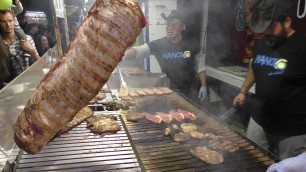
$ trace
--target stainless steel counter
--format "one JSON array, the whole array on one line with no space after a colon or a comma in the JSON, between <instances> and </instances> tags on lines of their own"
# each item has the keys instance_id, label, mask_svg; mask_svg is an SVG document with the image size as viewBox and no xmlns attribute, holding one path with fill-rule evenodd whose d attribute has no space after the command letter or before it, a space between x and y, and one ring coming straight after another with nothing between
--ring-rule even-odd
<instances>
[{"instance_id":1,"label":"stainless steel counter","mask_svg":"<svg viewBox=\"0 0 306 172\"><path fill-rule=\"evenodd\" d=\"M15 156L15 148L16 146L13 138L14 134L14 124L17 118L23 109L27 101L41 80L57 60L56 52L56 48L51 49L29 68L0 90L0 131L1 135L0 140L0 170L4 171L10 164L9 160L14 160Z\"/></svg>"},{"instance_id":2,"label":"stainless steel counter","mask_svg":"<svg viewBox=\"0 0 306 172\"><path fill-rule=\"evenodd\" d=\"M244 81L245 76L240 75L236 75L225 70L221 70L220 68L215 68L208 66L206 66L206 72L207 76L209 76L216 79L233 86L239 88L237 89L241 88L242 85ZM255 85L254 85L250 88L249 92L253 94L255 94Z\"/></svg>"}]
</instances>

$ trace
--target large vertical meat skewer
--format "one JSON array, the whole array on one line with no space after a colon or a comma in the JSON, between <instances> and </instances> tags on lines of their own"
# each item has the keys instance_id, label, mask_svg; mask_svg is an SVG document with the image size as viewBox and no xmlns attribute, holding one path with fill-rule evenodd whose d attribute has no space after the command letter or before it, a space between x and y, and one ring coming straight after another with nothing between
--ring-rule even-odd
<instances>
[{"instance_id":1,"label":"large vertical meat skewer","mask_svg":"<svg viewBox=\"0 0 306 172\"><path fill-rule=\"evenodd\" d=\"M58 131L68 123L77 113L81 109L96 95L109 78L114 69L120 61L127 47L133 43L146 23L143 15L137 3L130 0L96 0L90 10L88 15L78 30L76 36L69 46L67 54L54 66L41 82L27 103L25 108L16 121L14 138L17 145L26 152L32 154L38 153Z\"/></svg>"}]
</instances>

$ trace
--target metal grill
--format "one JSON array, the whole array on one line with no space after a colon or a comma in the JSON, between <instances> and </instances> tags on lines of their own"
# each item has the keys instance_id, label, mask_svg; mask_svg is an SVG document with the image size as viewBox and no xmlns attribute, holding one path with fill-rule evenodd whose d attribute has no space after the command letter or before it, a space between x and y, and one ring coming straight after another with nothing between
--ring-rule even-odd
<instances>
[{"instance_id":1,"label":"metal grill","mask_svg":"<svg viewBox=\"0 0 306 172\"><path fill-rule=\"evenodd\" d=\"M224 162L218 165L212 165L204 162L191 155L190 150L200 145L205 145L205 141L192 140L184 143L174 142L171 137L164 137L164 130L167 126L163 123L159 125L144 119L136 123L126 121L126 114L127 112L122 114L125 123L136 147L137 151L146 171L223 171L265 171L273 162L277 157L262 149L247 139L231 130L228 126L203 112L181 97L176 94L170 94L172 95L156 96L148 96L135 99L137 104L136 111L153 113L157 111L162 111L166 112L175 108L182 108L196 114L198 118L194 123L200 126L205 126L205 131L224 136L227 139L238 144L240 148L237 152L231 153L221 151L224 156Z\"/></svg>"},{"instance_id":2,"label":"metal grill","mask_svg":"<svg viewBox=\"0 0 306 172\"><path fill-rule=\"evenodd\" d=\"M26 172L27 171L66 171L80 172L89 171L141 171L141 168L136 157L127 135L125 131L118 113L115 115L121 127L121 130L115 134L103 136L93 134L90 130L86 128L86 122L84 122L66 133L65 133L51 141L45 146L41 152L35 155L23 154L18 164L16 171ZM107 112L95 112L95 114L114 114L114 112L109 113Z\"/></svg>"}]
</instances>

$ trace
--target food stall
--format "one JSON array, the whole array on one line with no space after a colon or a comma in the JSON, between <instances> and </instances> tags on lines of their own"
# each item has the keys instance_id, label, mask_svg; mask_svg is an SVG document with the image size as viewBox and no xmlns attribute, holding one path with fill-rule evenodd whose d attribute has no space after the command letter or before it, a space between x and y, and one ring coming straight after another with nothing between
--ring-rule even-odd
<instances>
[{"instance_id":1,"label":"food stall","mask_svg":"<svg viewBox=\"0 0 306 172\"><path fill-rule=\"evenodd\" d=\"M103 135L96 134L89 130L87 120L83 121L78 125L67 132L53 138L49 142L38 154L31 155L18 148L14 142L14 125L17 118L25 106L27 101L35 90L40 81L56 63L58 56L57 45L32 66L0 91L0 112L1 122L1 133L5 133L0 139L1 157L0 166L3 171L112 171L264 171L274 162L280 159L275 155L261 147L233 129L205 106L199 105L176 90L169 90L169 81L163 73L156 72L158 67L149 62L149 69L146 61L122 62L112 73L108 81L101 89L105 95L104 99L87 104L93 111L93 115L113 115L121 129L115 133ZM213 153L219 157L218 163L211 160L205 161L194 153L197 147L212 147L211 142L219 139L230 145L230 149L226 148L220 149L215 148ZM202 136L198 137L183 136L183 140L175 138L183 129L182 125L187 123L192 125ZM149 115L153 115L159 112L171 114L174 110L181 118L174 118L167 122L149 120ZM207 75L232 84L234 83L226 77L222 79L219 69L207 66ZM165 4L161 1L149 1L154 4L154 10L169 10L168 5L176 1L170 0ZM145 28L138 39L137 43L144 42L150 37L147 33L151 29ZM138 121L132 121L128 119L131 114L148 114L147 118L143 117ZM148 1L142 1L141 6L148 10L146 14L150 19L150 7ZM129 89L127 95L121 97L120 89L123 84ZM238 87L242 82L240 77L234 74L230 76L238 81L234 86ZM157 26L151 26L158 30L165 25L154 21ZM179 127L166 135L167 127L172 130L175 126ZM179 4L176 8L182 8Z\"/></svg>"},{"instance_id":2,"label":"food stall","mask_svg":"<svg viewBox=\"0 0 306 172\"><path fill-rule=\"evenodd\" d=\"M35 89L41 78L47 73L50 66L54 65L56 58L56 52L50 52L32 66L1 91L1 117L7 120L1 120L1 133L5 133L1 138L2 171L9 171L111 171L190 171L224 171L242 169L249 171L264 171L269 165L278 160L278 157L263 149L242 135L234 131L225 123L203 108L194 103L183 95L175 91L161 95L157 94L145 95L121 99L118 95L118 81L110 79L106 85L110 92L106 92L106 98L109 101L133 102L124 107L108 109L106 104L102 102L97 102L87 105L94 110L94 115L111 115L115 116L121 128L117 133L103 136L92 133L88 128L86 122L83 122L69 131L53 139L44 147L42 151L35 155L31 155L19 149L15 144L13 139L13 128L15 120L22 110L27 100ZM183 109L196 115L196 120L185 119L181 122L172 120L171 125L175 124L179 126L183 123L193 123L198 127L198 131L209 133L213 133L237 144L239 148L236 152L220 151L223 155L224 159L223 163L217 165L206 163L191 154L190 150L195 148L195 147L208 144L209 139L191 139L181 142L174 141L173 136L165 136L165 129L171 124L163 123L158 124L145 119L136 122L127 121L127 116L137 112L153 114L157 112L168 112L174 109ZM129 90L150 89L165 87L167 85L154 85L148 86L147 84L134 86L128 82L134 82L133 77L125 76ZM29 77L34 78L35 82L27 82ZM120 77L114 73L112 77ZM108 87L112 85L116 88Z\"/></svg>"}]
</instances>

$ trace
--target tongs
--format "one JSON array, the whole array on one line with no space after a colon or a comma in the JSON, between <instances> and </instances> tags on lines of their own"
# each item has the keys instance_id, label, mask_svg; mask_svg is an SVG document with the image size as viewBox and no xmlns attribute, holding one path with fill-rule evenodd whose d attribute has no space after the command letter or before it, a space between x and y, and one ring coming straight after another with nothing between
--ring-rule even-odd
<instances>
[{"instance_id":1,"label":"tongs","mask_svg":"<svg viewBox=\"0 0 306 172\"><path fill-rule=\"evenodd\" d=\"M120 85L119 92L119 96L122 97L128 96L128 90L126 82L124 80L121 72L119 66L117 66L117 68L119 75Z\"/></svg>"}]
</instances>

